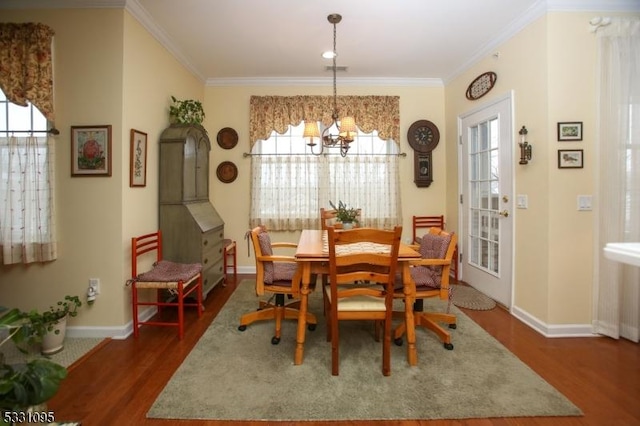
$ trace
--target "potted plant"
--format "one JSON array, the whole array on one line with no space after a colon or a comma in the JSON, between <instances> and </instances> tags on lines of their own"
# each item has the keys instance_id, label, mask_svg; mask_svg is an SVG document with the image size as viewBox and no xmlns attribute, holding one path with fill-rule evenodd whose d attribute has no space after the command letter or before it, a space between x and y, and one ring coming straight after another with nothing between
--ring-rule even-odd
<instances>
[{"instance_id":1,"label":"potted plant","mask_svg":"<svg viewBox=\"0 0 640 426\"><path fill-rule=\"evenodd\" d=\"M46 410L46 403L57 391L61 382L67 375L66 368L47 359L41 358L32 359L23 364L12 365L5 363L4 354L0 352L0 410L2 414L0 424L17 423L26 419L12 418L12 414L25 413L29 409L34 418L45 423L50 423L54 421L52 413ZM13 309L0 316L0 331L4 339L0 341L1 346L16 335L22 328L26 320L22 312L17 309Z\"/></svg>"},{"instance_id":2,"label":"potted plant","mask_svg":"<svg viewBox=\"0 0 640 426\"><path fill-rule=\"evenodd\" d=\"M71 296L67 295L62 301L57 302L57 304L42 312L34 309L28 312L22 312L21 316L23 320L20 329L11 337L21 351L26 352L35 345L40 344L42 353L48 355L56 353L63 349L66 332L66 321L68 317L73 317L77 316L77 310L82 304L78 296Z\"/></svg>"},{"instance_id":3,"label":"potted plant","mask_svg":"<svg viewBox=\"0 0 640 426\"><path fill-rule=\"evenodd\" d=\"M343 229L348 229L352 227L354 222L358 223L357 218L359 214L359 210L354 208L348 208L346 204L339 200L338 207L332 202L330 200L330 205L336 212L336 216L337 220L343 224Z\"/></svg>"},{"instance_id":4,"label":"potted plant","mask_svg":"<svg viewBox=\"0 0 640 426\"><path fill-rule=\"evenodd\" d=\"M196 100L179 100L172 96L171 97L173 104L171 105L169 110L171 122L179 124L196 124L201 125L205 117L205 114L201 102Z\"/></svg>"}]
</instances>

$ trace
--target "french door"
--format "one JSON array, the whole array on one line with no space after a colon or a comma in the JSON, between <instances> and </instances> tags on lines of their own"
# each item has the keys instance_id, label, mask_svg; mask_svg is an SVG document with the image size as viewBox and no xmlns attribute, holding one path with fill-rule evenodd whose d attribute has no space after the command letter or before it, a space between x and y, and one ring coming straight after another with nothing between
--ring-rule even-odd
<instances>
[{"instance_id":1,"label":"french door","mask_svg":"<svg viewBox=\"0 0 640 426\"><path fill-rule=\"evenodd\" d=\"M461 202L460 206L461 230L460 244L462 248L462 279L472 286L505 306L510 307L512 298L513 226L512 206L513 202L513 153L512 94L464 115L459 118L460 146L460 181Z\"/></svg>"}]
</instances>

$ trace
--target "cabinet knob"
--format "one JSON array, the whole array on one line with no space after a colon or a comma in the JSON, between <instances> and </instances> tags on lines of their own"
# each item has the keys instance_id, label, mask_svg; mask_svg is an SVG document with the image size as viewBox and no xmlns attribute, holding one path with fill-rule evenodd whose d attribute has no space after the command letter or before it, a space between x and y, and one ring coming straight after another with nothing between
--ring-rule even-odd
<instances>
[{"instance_id":1,"label":"cabinet knob","mask_svg":"<svg viewBox=\"0 0 640 426\"><path fill-rule=\"evenodd\" d=\"M208 245L208 240L203 240L203 244L204 246Z\"/></svg>"},{"instance_id":2,"label":"cabinet knob","mask_svg":"<svg viewBox=\"0 0 640 426\"><path fill-rule=\"evenodd\" d=\"M206 265L208 262L208 258L205 258L203 261L204 264Z\"/></svg>"}]
</instances>

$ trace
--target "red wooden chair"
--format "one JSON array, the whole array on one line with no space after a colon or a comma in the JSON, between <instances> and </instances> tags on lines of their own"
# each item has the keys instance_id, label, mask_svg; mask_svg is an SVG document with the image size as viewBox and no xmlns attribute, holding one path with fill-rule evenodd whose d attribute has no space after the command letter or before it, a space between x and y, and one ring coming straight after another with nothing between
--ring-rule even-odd
<instances>
[{"instance_id":1,"label":"red wooden chair","mask_svg":"<svg viewBox=\"0 0 640 426\"><path fill-rule=\"evenodd\" d=\"M132 289L133 327L134 337L138 338L140 325L170 326L177 327L179 339L184 337L184 306L192 306L197 308L199 318L202 314L202 265L198 263L186 264L169 261L162 258L162 238L161 231L132 238L131 278L128 282ZM152 319L145 321L140 321L138 316L139 306L156 306L158 310L158 319L162 314L162 308L168 306L178 307L178 322L164 321L157 319ZM138 261L141 256L155 251L155 261L151 269L138 275ZM156 301L139 301L139 289L156 289ZM196 302L186 302L185 299L190 296L196 296Z\"/></svg>"}]
</instances>

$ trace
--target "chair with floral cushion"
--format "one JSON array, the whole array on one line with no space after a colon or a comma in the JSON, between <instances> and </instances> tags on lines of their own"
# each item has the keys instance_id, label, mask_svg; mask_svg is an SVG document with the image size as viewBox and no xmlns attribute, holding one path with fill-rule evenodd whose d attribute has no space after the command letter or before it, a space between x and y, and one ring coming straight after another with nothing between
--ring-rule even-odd
<instances>
[{"instance_id":1,"label":"chair with floral cushion","mask_svg":"<svg viewBox=\"0 0 640 426\"><path fill-rule=\"evenodd\" d=\"M178 328L178 334L180 341L184 336L184 308L189 306L197 308L198 319L202 316L202 265L198 263L188 264L175 262L163 259L162 232L159 231L131 238L131 279L127 281L132 290L133 329L134 337L138 338L140 325L171 326ZM157 317L142 322L139 317L139 306L155 306L158 311ZM163 307L176 306L178 317L177 321L161 320ZM152 301L140 300L138 292L143 289L152 289L156 291L156 300ZM139 262L144 262L145 256L149 258L147 263L153 262L152 267L144 273L138 273Z\"/></svg>"},{"instance_id":2,"label":"chair with floral cushion","mask_svg":"<svg viewBox=\"0 0 640 426\"><path fill-rule=\"evenodd\" d=\"M280 342L282 321L287 319L298 320L300 300L295 300L285 305L285 296L294 299L298 299L300 292L300 287L302 275L294 256L274 253L274 249L294 249L297 244L285 242L271 242L270 236L265 227L259 226L249 232L254 249L256 265L256 295L260 297L268 293L273 294L268 301L260 301L258 310L242 315L238 329L242 331L246 330L247 326L254 322L264 320L275 320L275 333L271 341L274 346ZM307 312L306 321L310 330L314 330L317 323L315 315ZM275 297L275 304L271 301ZM315 277L312 276L312 284Z\"/></svg>"},{"instance_id":3,"label":"chair with floral cushion","mask_svg":"<svg viewBox=\"0 0 640 426\"><path fill-rule=\"evenodd\" d=\"M415 325L424 327L436 333L443 342L445 349L453 350L450 333L442 327L441 323L447 324L450 329L456 329L456 316L450 312L452 289L449 284L449 280L452 258L457 242L457 234L446 232L439 228L431 227L428 233L421 237L420 244L414 248L421 253L421 259L410 261L410 273L416 287L416 300L414 304L414 311ZM437 297L448 302L446 312L423 312L423 299ZM397 345L402 345L402 336L406 331L406 325L403 321L395 330L394 339ZM394 294L394 298L404 298L403 285L398 279ZM394 317L404 318L404 312L394 312Z\"/></svg>"},{"instance_id":4,"label":"chair with floral cushion","mask_svg":"<svg viewBox=\"0 0 640 426\"><path fill-rule=\"evenodd\" d=\"M443 230L445 229L445 222L444 215L436 215L432 216L412 216L413 226L413 235L412 244L420 244L420 233L419 229L427 229L432 227L439 228ZM452 259L452 263L450 271L456 283L458 280L459 263L458 246L456 244Z\"/></svg>"}]
</instances>

